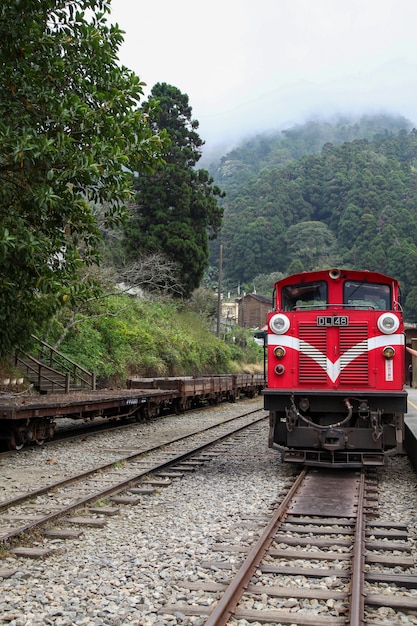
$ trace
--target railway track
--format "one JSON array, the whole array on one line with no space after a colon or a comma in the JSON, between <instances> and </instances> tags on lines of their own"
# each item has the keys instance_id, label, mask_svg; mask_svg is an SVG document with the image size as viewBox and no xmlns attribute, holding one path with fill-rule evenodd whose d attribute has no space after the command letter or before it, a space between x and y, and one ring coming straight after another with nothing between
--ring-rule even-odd
<instances>
[{"instance_id":1,"label":"railway track","mask_svg":"<svg viewBox=\"0 0 417 626\"><path fill-rule=\"evenodd\" d=\"M203 563L208 571L223 571L231 579L228 585L216 582L193 581L182 583L187 591L202 590L218 598L214 608L196 604L166 605L158 612L166 617L178 614L189 616L207 616L206 626L219 626L254 622L274 625L321 626L364 625L381 626L411 623L403 614L417 615L417 597L406 590L417 588L417 573L405 524L378 521L376 472L308 471L304 469L298 476L251 548L224 542L214 546L219 553L219 560Z\"/></svg>"},{"instance_id":2,"label":"railway track","mask_svg":"<svg viewBox=\"0 0 417 626\"><path fill-rule=\"evenodd\" d=\"M46 442L35 442L26 446L25 450L30 449L36 449L42 447L48 447L49 450L65 442L76 442L87 437L99 435L105 433L119 432L123 430L130 430L134 431L137 423L147 421L136 418L113 418L108 419L104 418L98 418L93 421L86 421L79 424L73 420L63 420L58 424L54 434L54 438ZM12 450L8 450L0 451L0 460L5 459L21 451L16 449ZM193 412L201 414L212 409L208 405L197 409L191 409L189 413ZM148 421L155 419L161 419L170 415L168 414L157 418L149 418Z\"/></svg>"},{"instance_id":3,"label":"railway track","mask_svg":"<svg viewBox=\"0 0 417 626\"><path fill-rule=\"evenodd\" d=\"M169 485L172 477L184 474L210 458L207 448L267 418L264 411L255 409L215 424L132 453L120 454L110 462L57 481L52 481L38 489L31 489L17 496L0 502L0 539L15 555L43 556L48 554L48 550L24 548L16 545L25 533L38 531L41 526L46 537L77 537L82 531L74 530L74 526L103 526L106 515L117 513L117 504L137 504L142 496ZM88 512L88 516L71 516L75 510L81 509ZM56 520L60 520L60 528L48 528ZM62 527L63 516L68 527Z\"/></svg>"}]
</instances>

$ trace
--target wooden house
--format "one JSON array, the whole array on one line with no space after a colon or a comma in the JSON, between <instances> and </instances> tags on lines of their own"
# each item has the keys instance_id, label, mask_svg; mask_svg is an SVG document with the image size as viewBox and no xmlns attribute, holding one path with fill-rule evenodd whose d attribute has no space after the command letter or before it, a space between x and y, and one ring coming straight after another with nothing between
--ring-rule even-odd
<instances>
[{"instance_id":1,"label":"wooden house","mask_svg":"<svg viewBox=\"0 0 417 626\"><path fill-rule=\"evenodd\" d=\"M251 293L245 295L238 300L239 305L238 314L238 324L243 327L256 329L263 328L267 322L267 315L271 310L272 306L271 299L255 293Z\"/></svg>"}]
</instances>

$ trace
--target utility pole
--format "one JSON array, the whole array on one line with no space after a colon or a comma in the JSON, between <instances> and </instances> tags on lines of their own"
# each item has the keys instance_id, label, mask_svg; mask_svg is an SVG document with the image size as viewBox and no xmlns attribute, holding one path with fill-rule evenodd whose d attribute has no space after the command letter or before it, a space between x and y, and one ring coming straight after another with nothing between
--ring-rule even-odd
<instances>
[{"instance_id":1,"label":"utility pole","mask_svg":"<svg viewBox=\"0 0 417 626\"><path fill-rule=\"evenodd\" d=\"M218 291L217 314L217 337L220 338L220 332L221 310L221 300L222 278L222 244L220 244L219 259L218 285Z\"/></svg>"}]
</instances>

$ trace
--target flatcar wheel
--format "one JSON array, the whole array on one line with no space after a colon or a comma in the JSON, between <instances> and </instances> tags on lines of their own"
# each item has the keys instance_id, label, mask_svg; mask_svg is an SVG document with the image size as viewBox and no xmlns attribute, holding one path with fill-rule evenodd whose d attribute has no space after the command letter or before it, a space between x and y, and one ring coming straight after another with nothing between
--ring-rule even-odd
<instances>
[{"instance_id":1,"label":"flatcar wheel","mask_svg":"<svg viewBox=\"0 0 417 626\"><path fill-rule=\"evenodd\" d=\"M45 439L36 439L35 442L38 446L42 446L45 442Z\"/></svg>"},{"instance_id":2,"label":"flatcar wheel","mask_svg":"<svg viewBox=\"0 0 417 626\"><path fill-rule=\"evenodd\" d=\"M11 435L9 441L9 449L12 450L17 450L17 451L21 450L24 446L24 440L21 433L16 430L11 433Z\"/></svg>"}]
</instances>

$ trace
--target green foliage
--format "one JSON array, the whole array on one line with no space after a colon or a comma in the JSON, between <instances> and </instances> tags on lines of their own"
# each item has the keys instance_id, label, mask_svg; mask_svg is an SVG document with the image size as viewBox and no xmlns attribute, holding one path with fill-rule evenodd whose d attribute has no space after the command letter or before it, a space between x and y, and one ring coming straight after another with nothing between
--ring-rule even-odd
<instances>
[{"instance_id":1,"label":"green foliage","mask_svg":"<svg viewBox=\"0 0 417 626\"><path fill-rule=\"evenodd\" d=\"M111 0L37 0L3 0L0 9L0 250L0 355L8 355L16 345L22 346L41 321L51 316L66 299L78 300L91 295L91 285L77 280L80 267L98 261L101 235L91 208L93 203L105 206L103 219L107 225L119 223L125 214L125 202L131 197L131 177L126 168L143 171L154 164L161 144L160 137L151 131L147 118L138 107L144 84L128 69L119 65L117 54L123 39L119 26L106 24Z\"/></svg>"},{"instance_id":2,"label":"green foliage","mask_svg":"<svg viewBox=\"0 0 417 626\"><path fill-rule=\"evenodd\" d=\"M271 170L281 168L307 155L320 153L326 144L340 145L345 142L352 142L358 139L366 139L371 140L380 139L392 133L397 133L403 129L412 130L412 124L404 118L381 115L370 116L366 115L358 119L346 118L341 117L333 121L309 121L281 131L260 134L244 142L211 166L210 170L216 180L228 194L235 191L244 185L247 181L260 173L264 169Z\"/></svg>"},{"instance_id":3,"label":"green foliage","mask_svg":"<svg viewBox=\"0 0 417 626\"><path fill-rule=\"evenodd\" d=\"M417 286L413 286L408 292L406 300L405 299L404 316L405 320L411 322L415 322L417 318L416 311L417 313Z\"/></svg>"},{"instance_id":4,"label":"green foliage","mask_svg":"<svg viewBox=\"0 0 417 626\"><path fill-rule=\"evenodd\" d=\"M225 335L225 340L230 348L231 352L231 357L236 363L240 363L244 362L246 365L250 363L261 363L263 359L263 348L253 340L253 331L239 326L235 326Z\"/></svg>"},{"instance_id":5,"label":"green foliage","mask_svg":"<svg viewBox=\"0 0 417 626\"><path fill-rule=\"evenodd\" d=\"M291 262L288 268L287 274L289 275L297 273L304 271L304 267L300 259L294 258Z\"/></svg>"},{"instance_id":6,"label":"green foliage","mask_svg":"<svg viewBox=\"0 0 417 626\"><path fill-rule=\"evenodd\" d=\"M261 274L254 277L252 286L250 285L244 287L247 292L255 291L258 294L264 295L266 297L271 297L271 303L272 301L272 296L273 286L275 282L283 278L284 276L282 272L273 272L269 274Z\"/></svg>"},{"instance_id":7,"label":"green foliage","mask_svg":"<svg viewBox=\"0 0 417 626\"><path fill-rule=\"evenodd\" d=\"M154 132L165 132L171 141L164 152L165 162L157 167L154 172L137 177L134 182L137 195L132 217L125 229L125 245L131 259L135 259L138 253L162 252L179 266L184 295L187 297L199 286L208 262L209 250L208 245L209 237L214 238L221 225L222 211L217 202L223 195L205 169L196 170L195 165L200 158L203 142L197 132L198 122L192 119L192 112L187 95L182 93L175 87L163 83L154 85L148 104L150 121ZM155 108L150 108L154 100L159 105Z\"/></svg>"},{"instance_id":8,"label":"green foliage","mask_svg":"<svg viewBox=\"0 0 417 626\"><path fill-rule=\"evenodd\" d=\"M309 270L314 269L317 265L326 264L330 266L335 265L336 238L325 223L317 221L306 221L293 225L288 228L286 235L286 241L288 249L292 254L293 260L298 259L300 260L304 269Z\"/></svg>"},{"instance_id":9,"label":"green foliage","mask_svg":"<svg viewBox=\"0 0 417 626\"><path fill-rule=\"evenodd\" d=\"M218 300L217 296L212 289L209 289L204 287L200 287L193 292L187 303L187 308L198 316L198 317L206 322L208 326L213 325L213 321L217 319Z\"/></svg>"},{"instance_id":10,"label":"green foliage","mask_svg":"<svg viewBox=\"0 0 417 626\"><path fill-rule=\"evenodd\" d=\"M223 254L223 284L249 284L256 275L277 272L288 273L336 265L379 271L400 278L405 296L412 287L417 286L417 131L381 132L377 123L379 131L372 141L361 139L339 145L325 144L320 154L305 156L284 166L265 168L242 185L230 191L224 205L224 226L222 232ZM417 309L412 313L409 305L407 315L417 319ZM300 146L301 135L296 133L297 142ZM213 249L213 266L217 260ZM269 154L264 146L264 155ZM367 127L372 127L370 119Z\"/></svg>"},{"instance_id":11,"label":"green foliage","mask_svg":"<svg viewBox=\"0 0 417 626\"><path fill-rule=\"evenodd\" d=\"M161 376L224 373L241 369L241 365L236 361L259 362L260 354L250 343L246 346L225 343L208 330L204 320L178 302L144 302L125 295L106 298L106 315L102 315L102 311L98 303L91 303L89 311L79 316L79 323L68 333L60 347L60 351L87 369L96 372L100 384L123 384L127 376ZM53 325L51 341L60 335L64 324L64 320Z\"/></svg>"}]
</instances>

